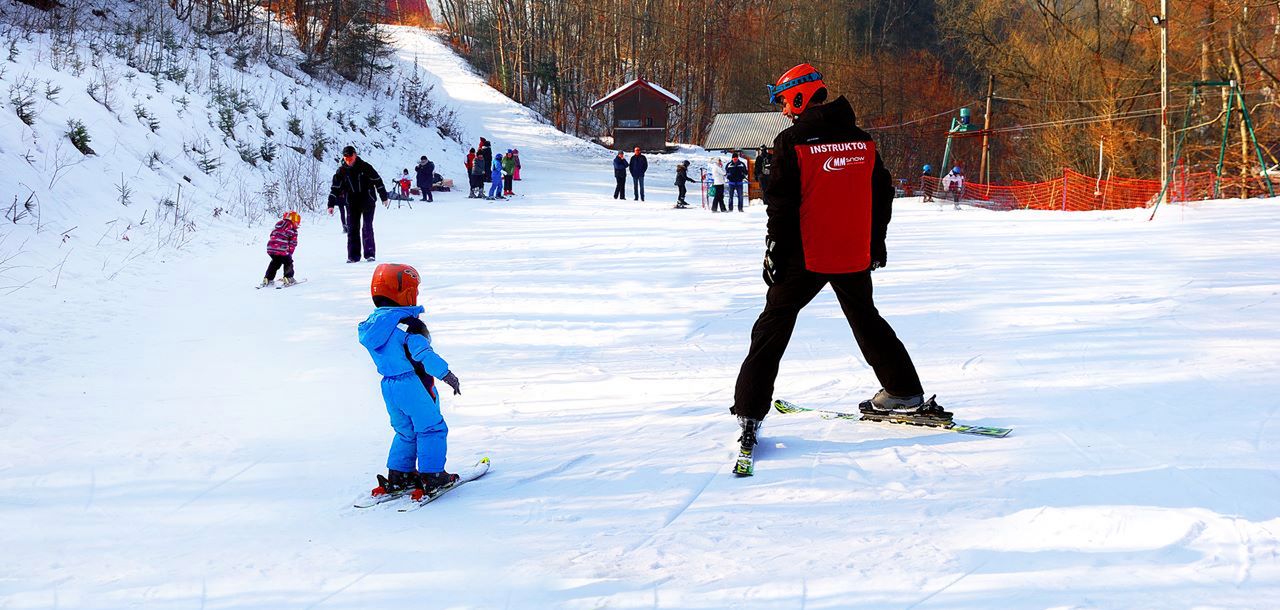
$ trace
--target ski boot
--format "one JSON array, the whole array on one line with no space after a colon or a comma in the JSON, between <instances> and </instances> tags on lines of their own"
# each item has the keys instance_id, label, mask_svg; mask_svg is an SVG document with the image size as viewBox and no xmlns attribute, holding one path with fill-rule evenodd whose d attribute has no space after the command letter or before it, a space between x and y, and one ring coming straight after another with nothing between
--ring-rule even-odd
<instances>
[{"instance_id":1,"label":"ski boot","mask_svg":"<svg viewBox=\"0 0 1280 610\"><path fill-rule=\"evenodd\" d=\"M271 287L273 285L274 281L266 278L265 277L260 285L261 288Z\"/></svg>"},{"instance_id":2,"label":"ski boot","mask_svg":"<svg viewBox=\"0 0 1280 610\"><path fill-rule=\"evenodd\" d=\"M734 474L739 477L752 476L754 472L754 448L758 441L758 436L762 421L744 416L739 416L738 420L741 428L741 433L738 440L740 444L739 451L733 469Z\"/></svg>"},{"instance_id":3,"label":"ski boot","mask_svg":"<svg viewBox=\"0 0 1280 610\"><path fill-rule=\"evenodd\" d=\"M906 397L898 397L892 395L882 388L873 398L860 404L859 409L864 418L880 421L886 420L929 425L945 425L951 423L953 414L943 409L935 400L936 396L931 396L925 401L923 394Z\"/></svg>"},{"instance_id":4,"label":"ski boot","mask_svg":"<svg viewBox=\"0 0 1280 610\"><path fill-rule=\"evenodd\" d=\"M395 496L402 495L412 490L416 492L419 488L418 473L393 470L389 469L387 476L377 475L378 485L371 492L371 496L376 497L391 495Z\"/></svg>"},{"instance_id":5,"label":"ski boot","mask_svg":"<svg viewBox=\"0 0 1280 610\"><path fill-rule=\"evenodd\" d=\"M286 288L294 285L298 283L296 279L288 277L282 280L282 287Z\"/></svg>"},{"instance_id":6,"label":"ski boot","mask_svg":"<svg viewBox=\"0 0 1280 610\"><path fill-rule=\"evenodd\" d=\"M434 473L419 473L419 487L412 493L412 500L416 502L434 498L455 485L459 479L459 475L442 471Z\"/></svg>"},{"instance_id":7,"label":"ski boot","mask_svg":"<svg viewBox=\"0 0 1280 610\"><path fill-rule=\"evenodd\" d=\"M743 416L738 416L738 421L741 428L741 433L738 440L742 449L748 451L752 449L758 442L758 435L763 421Z\"/></svg>"}]
</instances>

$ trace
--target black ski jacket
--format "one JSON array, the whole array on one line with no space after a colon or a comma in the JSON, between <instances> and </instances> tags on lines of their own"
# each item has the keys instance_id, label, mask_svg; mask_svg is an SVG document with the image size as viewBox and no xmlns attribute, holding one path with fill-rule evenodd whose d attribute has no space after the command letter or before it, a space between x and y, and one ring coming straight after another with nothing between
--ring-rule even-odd
<instances>
[{"instance_id":1,"label":"black ski jacket","mask_svg":"<svg viewBox=\"0 0 1280 610\"><path fill-rule=\"evenodd\" d=\"M872 141L871 136L856 125L854 111L846 98L842 96L831 102L809 108L788 128L779 133L774 142L770 178L764 197L768 217L767 236L776 243L774 257L786 260L803 260L803 247L800 226L801 182L797 151L797 145L859 141ZM871 222L871 258L885 263L885 238L892 211L892 201L895 195L892 178L877 151L871 182L872 217Z\"/></svg>"},{"instance_id":2,"label":"black ski jacket","mask_svg":"<svg viewBox=\"0 0 1280 610\"><path fill-rule=\"evenodd\" d=\"M388 201L388 195L383 180L372 166L361 158L357 158L351 166L343 162L333 176L328 203L329 209L337 205L340 197L345 197L345 201L351 205L358 205L364 203L374 204L379 199L384 202Z\"/></svg>"},{"instance_id":3,"label":"black ski jacket","mask_svg":"<svg viewBox=\"0 0 1280 610\"><path fill-rule=\"evenodd\" d=\"M686 182L696 182L687 176L687 166L682 164L678 166L677 165L675 185L678 186Z\"/></svg>"}]
</instances>

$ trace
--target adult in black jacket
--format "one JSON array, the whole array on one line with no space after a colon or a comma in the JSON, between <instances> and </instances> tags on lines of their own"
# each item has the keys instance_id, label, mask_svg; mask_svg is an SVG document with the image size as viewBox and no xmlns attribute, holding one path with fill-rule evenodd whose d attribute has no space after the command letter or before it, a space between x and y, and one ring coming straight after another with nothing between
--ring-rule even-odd
<instances>
[{"instance_id":1,"label":"adult in black jacket","mask_svg":"<svg viewBox=\"0 0 1280 610\"><path fill-rule=\"evenodd\" d=\"M690 162L687 159L677 166L675 184L678 189L678 194L677 207L687 207L687 203L685 200L686 192L686 188L685 184L689 182L695 182L687 174L688 169Z\"/></svg>"},{"instance_id":2,"label":"adult in black jacket","mask_svg":"<svg viewBox=\"0 0 1280 610\"><path fill-rule=\"evenodd\" d=\"M422 201L433 202L432 187L434 183L434 176L435 164L429 160L426 156L422 156L416 167L416 182L418 187L422 193Z\"/></svg>"},{"instance_id":3,"label":"adult in black jacket","mask_svg":"<svg viewBox=\"0 0 1280 610\"><path fill-rule=\"evenodd\" d=\"M493 153L491 143L484 138L480 138L480 145L477 151L477 159L483 159L484 162L482 167L486 170L483 175L481 182L484 183L490 182L491 178L491 171L493 160Z\"/></svg>"},{"instance_id":4,"label":"adult in black jacket","mask_svg":"<svg viewBox=\"0 0 1280 610\"><path fill-rule=\"evenodd\" d=\"M754 162L754 176L756 180L760 185L760 193L767 191L771 176L771 171L770 166L772 162L773 156L770 149L762 145Z\"/></svg>"},{"instance_id":5,"label":"adult in black jacket","mask_svg":"<svg viewBox=\"0 0 1280 610\"><path fill-rule=\"evenodd\" d=\"M752 329L750 350L739 371L732 410L743 427L744 447L755 442L755 431L769 410L779 363L792 334L799 311L830 283L864 357L884 388L871 400L875 408L910 413L926 407L918 374L903 344L877 310L872 299L871 271L886 264L885 238L895 193L889 172L884 168L870 135L856 126L854 112L844 96L825 104L826 90L817 71L805 63L784 75L770 92L783 104L783 112L795 118L795 124L779 134L774 143L773 180L765 194L768 218L764 277L769 286L765 308Z\"/></svg>"},{"instance_id":6,"label":"adult in black jacket","mask_svg":"<svg viewBox=\"0 0 1280 610\"><path fill-rule=\"evenodd\" d=\"M647 159L642 153L640 147L635 147L633 155L629 163L630 173L633 179L633 199L643 201L645 200L644 191L644 177L648 166Z\"/></svg>"},{"instance_id":7,"label":"adult in black jacket","mask_svg":"<svg viewBox=\"0 0 1280 610\"><path fill-rule=\"evenodd\" d=\"M625 200L625 186L628 167L628 163L624 156L623 152L619 151L612 161L613 165L616 183L615 190L613 196L614 199L621 199Z\"/></svg>"},{"instance_id":8,"label":"adult in black jacket","mask_svg":"<svg viewBox=\"0 0 1280 610\"><path fill-rule=\"evenodd\" d=\"M330 215L340 198L345 198L348 206L347 258L349 263L360 262L362 242L365 261L375 261L376 252L373 225L373 218L378 198L386 205L388 197L383 180L372 166L358 157L353 146L343 148L343 162L333 176L328 204Z\"/></svg>"}]
</instances>

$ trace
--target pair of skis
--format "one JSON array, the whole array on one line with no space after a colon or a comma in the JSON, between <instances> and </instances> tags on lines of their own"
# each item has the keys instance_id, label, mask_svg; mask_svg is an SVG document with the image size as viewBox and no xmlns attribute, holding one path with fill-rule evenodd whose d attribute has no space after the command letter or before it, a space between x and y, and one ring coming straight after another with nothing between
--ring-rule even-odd
<instances>
[{"instance_id":1,"label":"pair of skis","mask_svg":"<svg viewBox=\"0 0 1280 610\"><path fill-rule=\"evenodd\" d=\"M824 419L838 419L930 427L958 433L997 438L1003 438L1012 432L1011 428L976 426L967 425L954 422L948 414L941 416L945 412L938 407L935 415L928 412L913 415L880 412L871 408L870 401L865 401L859 405L859 412L853 413L800 406L785 400L777 399L773 404L775 410L783 414L810 412L820 413ZM752 476L754 472L754 446L740 446L733 471L736 476Z\"/></svg>"},{"instance_id":2,"label":"pair of skis","mask_svg":"<svg viewBox=\"0 0 1280 610\"><path fill-rule=\"evenodd\" d=\"M302 279L290 284L282 284L284 283L277 284L259 285L254 288L261 289L269 287L273 287L278 290L293 287L307 282L307 279Z\"/></svg>"},{"instance_id":3,"label":"pair of skis","mask_svg":"<svg viewBox=\"0 0 1280 610\"><path fill-rule=\"evenodd\" d=\"M409 504L399 508L398 512L411 512L422 508L452 490L468 482L476 480L488 472L491 464L489 457L482 457L475 465L459 473L456 481L438 488L416 500L412 500ZM358 509L369 508L402 498L411 497L415 489L410 489L376 495L366 494L353 501L353 507Z\"/></svg>"}]
</instances>

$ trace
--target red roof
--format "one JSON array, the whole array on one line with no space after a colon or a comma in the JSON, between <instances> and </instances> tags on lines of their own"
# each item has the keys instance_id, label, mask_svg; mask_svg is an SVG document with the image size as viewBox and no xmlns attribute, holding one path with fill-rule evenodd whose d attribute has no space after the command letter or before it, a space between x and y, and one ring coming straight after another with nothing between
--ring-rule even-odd
<instances>
[{"instance_id":1,"label":"red roof","mask_svg":"<svg viewBox=\"0 0 1280 610\"><path fill-rule=\"evenodd\" d=\"M678 97L660 86L642 79L636 79L625 84L599 100L591 104L592 108L611 102L622 95L636 88L644 88L652 92L665 99L669 105L676 105L682 103Z\"/></svg>"}]
</instances>

